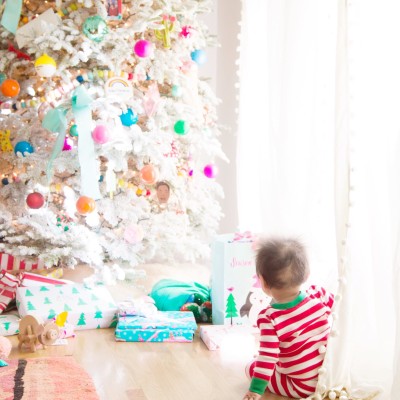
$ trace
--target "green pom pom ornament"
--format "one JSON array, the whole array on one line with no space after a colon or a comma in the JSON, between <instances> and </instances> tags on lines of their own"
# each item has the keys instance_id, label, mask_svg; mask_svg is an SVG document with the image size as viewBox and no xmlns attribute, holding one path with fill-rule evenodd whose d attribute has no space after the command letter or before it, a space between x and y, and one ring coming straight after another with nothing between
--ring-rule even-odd
<instances>
[{"instance_id":1,"label":"green pom pom ornament","mask_svg":"<svg viewBox=\"0 0 400 400\"><path fill-rule=\"evenodd\" d=\"M70 127L69 134L74 137L77 137L78 135L78 129L76 124L75 124Z\"/></svg>"},{"instance_id":2,"label":"green pom pom ornament","mask_svg":"<svg viewBox=\"0 0 400 400\"><path fill-rule=\"evenodd\" d=\"M180 135L184 135L188 133L189 127L187 122L183 120L179 120L175 123L174 127L174 131L178 134Z\"/></svg>"}]
</instances>

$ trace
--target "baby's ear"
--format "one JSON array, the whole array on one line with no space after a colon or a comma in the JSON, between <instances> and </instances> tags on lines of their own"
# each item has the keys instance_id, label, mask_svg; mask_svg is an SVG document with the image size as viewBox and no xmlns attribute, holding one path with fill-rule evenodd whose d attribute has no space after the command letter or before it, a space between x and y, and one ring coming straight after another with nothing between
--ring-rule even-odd
<instances>
[{"instance_id":1,"label":"baby's ear","mask_svg":"<svg viewBox=\"0 0 400 400\"><path fill-rule=\"evenodd\" d=\"M265 282L264 278L260 275L258 275L258 279L259 278L262 289L269 289L269 285Z\"/></svg>"}]
</instances>

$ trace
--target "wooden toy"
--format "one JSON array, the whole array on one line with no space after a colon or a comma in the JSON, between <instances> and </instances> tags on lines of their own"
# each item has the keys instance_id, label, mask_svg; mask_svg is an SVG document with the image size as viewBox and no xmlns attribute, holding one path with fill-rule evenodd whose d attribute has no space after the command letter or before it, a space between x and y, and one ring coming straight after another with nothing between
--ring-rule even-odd
<instances>
[{"instance_id":1,"label":"wooden toy","mask_svg":"<svg viewBox=\"0 0 400 400\"><path fill-rule=\"evenodd\" d=\"M47 345L53 344L59 337L59 328L53 320L44 324L36 317L32 315L27 315L20 320L19 327L18 341L19 339L18 349L21 350L23 346L28 347L31 352L35 352L38 345L41 344L45 349Z\"/></svg>"}]
</instances>

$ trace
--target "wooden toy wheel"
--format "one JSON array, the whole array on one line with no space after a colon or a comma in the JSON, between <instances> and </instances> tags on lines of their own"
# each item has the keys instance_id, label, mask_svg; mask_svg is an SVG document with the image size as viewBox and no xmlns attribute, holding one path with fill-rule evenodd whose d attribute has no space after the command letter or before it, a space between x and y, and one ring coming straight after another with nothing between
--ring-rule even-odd
<instances>
[{"instance_id":1,"label":"wooden toy wheel","mask_svg":"<svg viewBox=\"0 0 400 400\"><path fill-rule=\"evenodd\" d=\"M44 327L43 333L39 336L39 341L43 346L51 345L58 339L59 335L59 327L53 322L48 322Z\"/></svg>"},{"instance_id":2,"label":"wooden toy wheel","mask_svg":"<svg viewBox=\"0 0 400 400\"><path fill-rule=\"evenodd\" d=\"M41 321L36 317L32 315L26 315L26 316L22 318L19 324L19 332L22 334L32 334L38 336L41 332Z\"/></svg>"},{"instance_id":3,"label":"wooden toy wheel","mask_svg":"<svg viewBox=\"0 0 400 400\"><path fill-rule=\"evenodd\" d=\"M39 319L32 315L27 315L20 320L19 327L19 333L18 337L19 343L18 347L20 351L23 345L29 347L32 352L36 352L36 345L38 341L38 337L43 331L43 326L39 320Z\"/></svg>"}]
</instances>

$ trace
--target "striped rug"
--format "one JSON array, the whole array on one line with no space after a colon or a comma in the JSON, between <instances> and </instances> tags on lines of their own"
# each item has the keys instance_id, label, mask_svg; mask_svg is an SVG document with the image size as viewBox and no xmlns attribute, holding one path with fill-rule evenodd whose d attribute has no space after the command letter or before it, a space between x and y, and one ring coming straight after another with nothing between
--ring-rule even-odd
<instances>
[{"instance_id":1,"label":"striped rug","mask_svg":"<svg viewBox=\"0 0 400 400\"><path fill-rule=\"evenodd\" d=\"M73 400L99 400L92 379L84 369L77 363L73 357L52 357L50 358L35 358L14 360L7 360L8 366L0 367L0 400Z\"/></svg>"}]
</instances>

